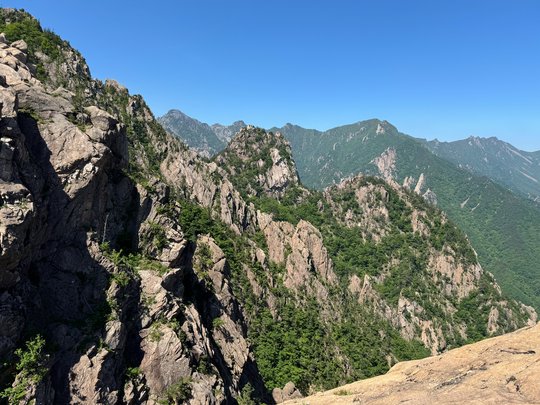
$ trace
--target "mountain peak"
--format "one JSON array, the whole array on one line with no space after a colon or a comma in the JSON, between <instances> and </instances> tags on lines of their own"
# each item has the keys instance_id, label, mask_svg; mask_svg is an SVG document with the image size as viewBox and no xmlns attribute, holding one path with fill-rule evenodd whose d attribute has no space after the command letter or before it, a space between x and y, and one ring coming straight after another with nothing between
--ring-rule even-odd
<instances>
[{"instance_id":1,"label":"mountain peak","mask_svg":"<svg viewBox=\"0 0 540 405\"><path fill-rule=\"evenodd\" d=\"M189 116L177 109L171 109L163 116L158 118L158 122L168 131L186 143L190 147L197 151L202 156L209 157L217 153L224 148L224 144L216 135L210 126L195 119Z\"/></svg>"},{"instance_id":2,"label":"mountain peak","mask_svg":"<svg viewBox=\"0 0 540 405\"><path fill-rule=\"evenodd\" d=\"M191 117L183 112L183 111L176 109L171 109L162 117L160 118L165 119L179 119L196 122L204 125L206 125L196 119Z\"/></svg>"},{"instance_id":3,"label":"mountain peak","mask_svg":"<svg viewBox=\"0 0 540 405\"><path fill-rule=\"evenodd\" d=\"M289 143L280 132L268 132L263 129L249 125L242 128L233 138L225 150L216 157L216 161L229 172L231 178L236 181L238 189L247 196L254 196L265 195L275 197L282 197L287 189L300 183Z\"/></svg>"},{"instance_id":4,"label":"mountain peak","mask_svg":"<svg viewBox=\"0 0 540 405\"><path fill-rule=\"evenodd\" d=\"M245 121L239 120L228 126L217 123L210 125L189 116L183 112L177 109L171 109L163 116L158 118L158 122L166 129L173 134L184 141L189 147L197 151L201 156L208 157L213 156L222 151L230 140L241 128L246 126Z\"/></svg>"}]
</instances>

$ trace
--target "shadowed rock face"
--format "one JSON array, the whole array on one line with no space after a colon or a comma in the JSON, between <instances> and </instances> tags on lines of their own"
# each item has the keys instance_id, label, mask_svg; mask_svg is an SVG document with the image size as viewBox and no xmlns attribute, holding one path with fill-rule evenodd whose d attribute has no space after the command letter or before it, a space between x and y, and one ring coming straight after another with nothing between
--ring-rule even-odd
<instances>
[{"instance_id":1,"label":"shadowed rock face","mask_svg":"<svg viewBox=\"0 0 540 405\"><path fill-rule=\"evenodd\" d=\"M4 385L14 371L3 367L4 362L12 363L17 358L12 354L30 336L40 333L49 344L46 375L40 383L25 387L27 400L33 399L40 403L155 403L170 396L180 401L181 395L197 404L230 402L247 382L264 398L264 387L247 340L245 320L231 289L228 265L223 253L208 236L191 242L178 225L179 208L170 205L170 187L149 175L146 189L126 175L128 160L148 170L149 153L161 153L168 147L167 138L178 153L183 147L178 141L164 136L151 113L140 98L130 96L125 88L112 81L102 83L85 76L84 101L78 100L71 74L72 66L86 66L83 59L69 48L58 48L61 53L52 70L48 68L46 55L42 55L44 68L50 76L45 83L35 77L35 65L28 61L26 44L22 40L11 43L2 35L0 41L0 362L0 384ZM138 126L138 134L152 134L154 150L128 151L128 128L117 119L120 115ZM147 259L136 265L116 260L104 245L142 252ZM210 252L205 261L205 282L193 270L199 259L200 246L207 246ZM1 11L13 19L31 19L26 13ZM56 80L61 73L66 76L62 83L75 91L59 87ZM170 392L184 383L188 393ZM191 154L184 149L181 159L189 162ZM218 317L223 326L214 327L211 321ZM195 173L194 183L204 183ZM166 207L172 219L162 214ZM156 234L161 240L157 247Z\"/></svg>"},{"instance_id":2,"label":"shadowed rock face","mask_svg":"<svg viewBox=\"0 0 540 405\"><path fill-rule=\"evenodd\" d=\"M347 385L302 399L285 402L287 404L352 404L381 405L403 403L426 404L454 404L458 403L477 404L527 404L540 403L540 384L537 379L540 374L540 324L533 327L524 328L512 333L455 349L441 355L420 360L398 363L385 375Z\"/></svg>"}]
</instances>

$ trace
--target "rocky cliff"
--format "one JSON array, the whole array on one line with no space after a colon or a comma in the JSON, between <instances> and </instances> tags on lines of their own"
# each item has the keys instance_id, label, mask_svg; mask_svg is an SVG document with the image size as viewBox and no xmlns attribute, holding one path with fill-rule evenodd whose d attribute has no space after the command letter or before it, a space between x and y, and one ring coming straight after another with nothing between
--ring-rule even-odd
<instances>
[{"instance_id":1,"label":"rocky cliff","mask_svg":"<svg viewBox=\"0 0 540 405\"><path fill-rule=\"evenodd\" d=\"M290 189L298 186L300 182L289 145L280 133L267 132L263 129L247 126L238 132L224 151L213 160L226 171L228 177L235 182L237 189L247 198L263 195L279 199Z\"/></svg>"},{"instance_id":2,"label":"rocky cliff","mask_svg":"<svg viewBox=\"0 0 540 405\"><path fill-rule=\"evenodd\" d=\"M241 130L224 152L208 163L162 129L143 100L115 82L92 80L83 57L50 31L43 31L35 19L21 11L2 10L0 24L6 35L0 37L0 265L0 383L3 397L12 403L117 403L140 404L173 403L207 404L258 401L270 403L386 371L396 361L417 358L490 335L510 331L535 320L535 311L503 296L493 278L480 267L466 237L440 212L398 185L363 177L351 179L323 193L306 190L299 182L289 146L282 136L251 127Z\"/></svg>"},{"instance_id":3,"label":"rocky cliff","mask_svg":"<svg viewBox=\"0 0 540 405\"><path fill-rule=\"evenodd\" d=\"M171 197L173 190L160 179L159 157L185 147L164 133L140 97L130 95L117 82L95 82L88 76L75 80L73 74L89 72L83 59L53 34L42 31L32 17L16 11L2 10L6 23L31 41L35 35L54 44L55 69L46 68L51 57L21 40L10 43L0 36L1 114L1 255L0 288L2 325L0 351L3 385L17 373L13 388L3 393L13 404L33 398L39 403L152 403L192 399L193 403L231 402L248 382L264 398L264 388L247 341L245 320L230 287L228 267L222 251L206 236L189 241L172 213L178 210ZM25 341L36 344L33 358L28 368L19 368L30 351L13 351ZM37 80L37 66L43 67L46 76ZM80 72L72 72L69 66L85 66ZM60 87L57 72L65 76ZM81 83L89 84L81 92Z\"/></svg>"}]
</instances>

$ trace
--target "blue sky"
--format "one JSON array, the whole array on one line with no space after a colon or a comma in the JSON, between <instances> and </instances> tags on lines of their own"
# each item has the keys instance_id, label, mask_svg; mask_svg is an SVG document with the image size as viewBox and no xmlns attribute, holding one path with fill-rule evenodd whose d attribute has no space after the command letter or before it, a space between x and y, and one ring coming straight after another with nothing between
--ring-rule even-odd
<instances>
[{"instance_id":1,"label":"blue sky","mask_svg":"<svg viewBox=\"0 0 540 405\"><path fill-rule=\"evenodd\" d=\"M156 115L161 115L171 108L177 108L202 121L228 124L238 119L263 127L280 126L289 122L312 128L323 129L374 117L388 120L404 132L415 136L451 140L470 136L496 136L526 150L540 150L540 0L325 0L202 0L152 1L0 0L3 7L22 7L36 16L44 26L50 28L69 41L84 54L95 77L117 79L133 92L144 96Z\"/></svg>"}]
</instances>

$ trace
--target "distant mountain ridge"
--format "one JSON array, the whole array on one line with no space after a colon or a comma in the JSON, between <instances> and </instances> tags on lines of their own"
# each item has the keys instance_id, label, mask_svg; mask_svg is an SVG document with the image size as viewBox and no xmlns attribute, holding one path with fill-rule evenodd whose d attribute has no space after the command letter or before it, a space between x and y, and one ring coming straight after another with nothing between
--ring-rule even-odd
<instances>
[{"instance_id":1,"label":"distant mountain ridge","mask_svg":"<svg viewBox=\"0 0 540 405\"><path fill-rule=\"evenodd\" d=\"M182 140L191 148L195 150L203 157L210 157L218 153L224 149L230 140L240 129L246 125L243 121L237 121L228 126L219 124L210 125L201 122L189 116L178 110L173 109L163 116L158 118L158 122L168 131Z\"/></svg>"},{"instance_id":2,"label":"distant mountain ridge","mask_svg":"<svg viewBox=\"0 0 540 405\"><path fill-rule=\"evenodd\" d=\"M471 136L469 138L452 142L441 142L437 140L429 141L424 141L424 145L435 154L458 165L474 173L486 176L513 191L540 203L540 151L532 152L522 151L510 144L494 137L484 138Z\"/></svg>"}]
</instances>

